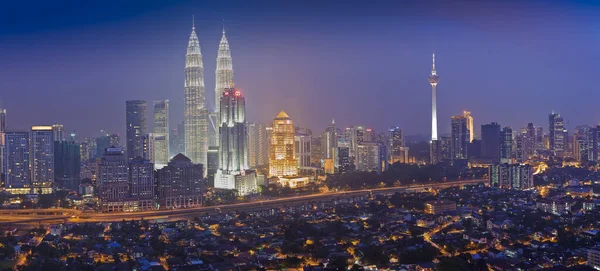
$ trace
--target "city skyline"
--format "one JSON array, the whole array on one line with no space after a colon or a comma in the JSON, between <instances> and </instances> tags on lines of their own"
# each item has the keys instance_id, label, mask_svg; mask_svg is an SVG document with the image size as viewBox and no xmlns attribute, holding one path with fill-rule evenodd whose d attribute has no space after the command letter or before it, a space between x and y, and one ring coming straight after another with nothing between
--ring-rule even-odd
<instances>
[{"instance_id":1,"label":"city skyline","mask_svg":"<svg viewBox=\"0 0 600 271\"><path fill-rule=\"evenodd\" d=\"M264 10L266 17L244 14L242 5L232 5L231 10L217 4L195 4L181 2L171 5L150 5L142 11L125 10L105 17L97 15L85 20L76 14L65 14L72 22L42 24L37 21L48 17L38 18L29 22L18 20L15 29L5 30L0 42L7 61L0 64L8 72L1 76L1 88L14 91L0 93L0 107L6 108L10 119L7 131L27 130L29 126L44 123L63 123L68 131L75 130L83 136L95 136L101 129L125 135L124 128L116 118L124 115L122 101L136 99L151 101L165 99L172 101L171 123L180 123L183 117L182 67L192 14L195 14L205 67L206 89L214 88L215 59L224 18L228 41L233 46L232 57L236 58L236 79L251 103L264 105L248 108L248 121L269 124L270 117L283 109L295 116L297 125L322 132L334 117L342 128L348 125L364 125L383 131L392 126L400 126L407 135L429 135L429 87L423 76L431 69L427 58L435 50L437 58L437 69L445 76L438 90L438 130L440 135L450 133L449 117L465 110L472 111L477 131L479 125L493 121L516 129L530 122L545 126L547 114L554 109L565 118L565 125L569 130L580 124L595 124L600 120L589 107L592 99L581 100L577 106L564 100L588 94L589 79L595 70L593 59L600 57L596 39L587 40L598 21L588 15L596 6L586 3L568 5L556 2L536 10L525 20L519 10L483 18L467 12L466 16L481 24L481 29L467 24L449 13L451 8L441 2L438 11L430 12L417 2L400 5L378 3L364 10L366 16L388 8L396 11L403 6L408 10L395 16L383 11L380 17L365 16L362 22L351 22L353 2L340 8L338 20L326 21L322 10L307 14L313 22L300 24L305 18L294 17L285 19L285 15L298 14L290 8L308 9L311 2L288 8L277 5ZM385 59L371 60L360 58L360 65L351 73L344 66L353 62L339 60L356 51L364 54L380 40L391 53ZM135 54L121 60L111 57L98 63L91 74L80 74L77 70L83 61L97 60L101 56L130 54L135 49L151 56L144 62ZM111 42L100 42L103 49L89 59L84 58L82 47L89 49L95 39L90 32ZM43 93L38 93L37 82L24 83L23 70L30 68L37 78L48 79ZM486 11L505 8L496 2L484 3L462 2L472 11ZM349 43L349 32L340 30L354 26L374 40ZM400 99L400 106L393 106L392 99L380 99L377 94L387 88L383 83L397 87L394 98ZM523 93L522 99L512 99L515 110L505 110L495 100ZM147 74L106 71L121 65L135 69L142 65ZM50 105L40 104L47 99L62 99L60 103L50 103L54 109L51 114L36 114L40 110L48 110ZM531 13L537 1L509 5ZM563 7L565 20L552 22L548 19ZM572 41L563 46L545 42L568 36ZM495 24L506 17L519 19L507 24L504 31ZM350 109L359 106L381 108L357 114ZM393 71L375 75L372 70L381 64ZM153 46L149 34L167 40L173 45L160 42ZM53 70L44 68L56 59L62 68ZM158 14L165 24L159 28L151 19ZM403 28L401 22L415 22L414 29ZM435 38L421 35L426 30L434 30ZM75 40L68 34L76 30L82 34ZM101 79L107 83L91 87L90 83ZM71 110L80 110L82 118L74 118ZM276 26L267 26L268 21L289 23ZM291 47L293 35L303 41ZM313 62L322 68L312 70L307 62ZM34 36L44 44L26 42ZM37 94L41 99L27 100L27 95ZM127 38L119 42L115 36L128 34ZM323 10L331 12L333 4L327 4ZM83 5L84 13L91 13L91 7ZM317 97L336 102L332 103L317 101ZM330 71L327 77L322 74L324 67ZM258 4L267 8L269 0ZM316 51L324 43L333 44ZM208 90L206 100L214 100ZM112 8L108 3L99 10ZM33 49L35 61L28 55ZM519 41L516 45L509 44L515 39ZM314 103L310 110L304 105ZM424 22L433 16L437 20ZM545 80L530 80L541 76ZM481 33L486 28L490 34Z\"/></svg>"}]
</instances>

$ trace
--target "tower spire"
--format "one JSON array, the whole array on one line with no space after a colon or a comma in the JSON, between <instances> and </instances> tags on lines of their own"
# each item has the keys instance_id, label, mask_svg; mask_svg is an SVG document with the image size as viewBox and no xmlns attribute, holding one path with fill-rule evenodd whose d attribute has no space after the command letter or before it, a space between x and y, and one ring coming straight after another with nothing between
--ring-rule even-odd
<instances>
[{"instance_id":1,"label":"tower spire","mask_svg":"<svg viewBox=\"0 0 600 271\"><path fill-rule=\"evenodd\" d=\"M193 13L192 27L193 30L195 30L195 16Z\"/></svg>"},{"instance_id":2,"label":"tower spire","mask_svg":"<svg viewBox=\"0 0 600 271\"><path fill-rule=\"evenodd\" d=\"M224 17L222 20L222 34L225 35L225 30L224 21Z\"/></svg>"}]
</instances>

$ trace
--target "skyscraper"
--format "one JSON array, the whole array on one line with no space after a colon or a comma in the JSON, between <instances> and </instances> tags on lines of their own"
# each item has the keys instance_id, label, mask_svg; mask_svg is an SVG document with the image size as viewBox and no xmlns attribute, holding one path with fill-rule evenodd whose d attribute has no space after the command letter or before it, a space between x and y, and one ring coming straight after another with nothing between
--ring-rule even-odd
<instances>
[{"instance_id":1,"label":"skyscraper","mask_svg":"<svg viewBox=\"0 0 600 271\"><path fill-rule=\"evenodd\" d=\"M99 164L99 172L98 177L99 181L98 186L98 195L100 206L102 211L107 212L124 211L124 201L129 198L128 171L128 167L127 158L124 156L121 148L107 148Z\"/></svg>"},{"instance_id":2,"label":"skyscraper","mask_svg":"<svg viewBox=\"0 0 600 271\"><path fill-rule=\"evenodd\" d=\"M72 190L76 190L79 188L80 180L81 161L80 154L80 148L79 144L73 141L54 141L54 150L55 180L57 184Z\"/></svg>"},{"instance_id":3,"label":"skyscraper","mask_svg":"<svg viewBox=\"0 0 600 271\"><path fill-rule=\"evenodd\" d=\"M565 131L564 127L563 118L558 113L552 112L549 116L549 134L550 150L553 155L562 156L564 149L564 137Z\"/></svg>"},{"instance_id":4,"label":"skyscraper","mask_svg":"<svg viewBox=\"0 0 600 271\"><path fill-rule=\"evenodd\" d=\"M335 125L335 120L332 120L331 124L327 128L321 135L320 138L321 147L322 155L322 159L331 159L333 163L337 166L337 161L338 139L337 131Z\"/></svg>"},{"instance_id":5,"label":"skyscraper","mask_svg":"<svg viewBox=\"0 0 600 271\"><path fill-rule=\"evenodd\" d=\"M467 129L468 129L470 134L469 143L473 142L475 132L474 129L474 120L472 116L470 111L463 111L463 117L465 117L467 121Z\"/></svg>"},{"instance_id":6,"label":"skyscraper","mask_svg":"<svg viewBox=\"0 0 600 271\"><path fill-rule=\"evenodd\" d=\"M295 130L291 118L282 110L274 119L272 128L272 132L270 140L269 171L269 176L294 176L298 174L298 163L295 156L294 139Z\"/></svg>"},{"instance_id":7,"label":"skyscraper","mask_svg":"<svg viewBox=\"0 0 600 271\"><path fill-rule=\"evenodd\" d=\"M53 137L53 141L59 141L61 142L66 140L64 129L64 125L62 124L56 123L52 125Z\"/></svg>"},{"instance_id":8,"label":"skyscraper","mask_svg":"<svg viewBox=\"0 0 600 271\"><path fill-rule=\"evenodd\" d=\"M125 211L145 211L154 209L155 186L154 165L148 160L139 157L129 162L128 167L128 179L129 191L128 195L130 198L126 205Z\"/></svg>"},{"instance_id":9,"label":"skyscraper","mask_svg":"<svg viewBox=\"0 0 600 271\"><path fill-rule=\"evenodd\" d=\"M8 132L5 134L6 142L6 150L4 164L3 164L5 179L5 187L8 192L15 194L27 194L31 193L31 172L29 167L30 165L30 132Z\"/></svg>"},{"instance_id":10,"label":"skyscraper","mask_svg":"<svg viewBox=\"0 0 600 271\"><path fill-rule=\"evenodd\" d=\"M249 164L250 168L255 168L262 165L267 165L268 161L267 156L268 151L267 142L268 141L266 127L262 124L248 123L248 132Z\"/></svg>"},{"instance_id":11,"label":"skyscraper","mask_svg":"<svg viewBox=\"0 0 600 271\"><path fill-rule=\"evenodd\" d=\"M490 124L481 125L481 154L482 158L489 159L493 163L499 163L501 155L500 147L501 143L500 130L500 124L493 122Z\"/></svg>"},{"instance_id":12,"label":"skyscraper","mask_svg":"<svg viewBox=\"0 0 600 271\"><path fill-rule=\"evenodd\" d=\"M170 160L167 166L162 168L157 171L158 204L160 209L168 209L199 206L202 204L203 186L203 174L204 170L202 164L195 164L188 158L182 154L178 154Z\"/></svg>"},{"instance_id":13,"label":"skyscraper","mask_svg":"<svg viewBox=\"0 0 600 271\"><path fill-rule=\"evenodd\" d=\"M226 88L222 94L220 105L219 146L219 169L215 175L214 188L231 189L236 189L240 195L244 195L257 192L257 187L256 172L249 171L248 160L248 133L246 125L245 99L240 90L233 88Z\"/></svg>"},{"instance_id":14,"label":"skyscraper","mask_svg":"<svg viewBox=\"0 0 600 271\"><path fill-rule=\"evenodd\" d=\"M389 141L388 145L389 159L389 164L400 163L408 163L408 147L404 147L404 139L402 130L398 127L393 127L389 129Z\"/></svg>"},{"instance_id":15,"label":"skyscraper","mask_svg":"<svg viewBox=\"0 0 600 271\"><path fill-rule=\"evenodd\" d=\"M181 153L185 153L185 133L184 122L182 122L177 124L176 128L171 129L171 132L169 137L170 143L169 150L170 152L169 157L173 157L178 154Z\"/></svg>"},{"instance_id":16,"label":"skyscraper","mask_svg":"<svg viewBox=\"0 0 600 271\"><path fill-rule=\"evenodd\" d=\"M295 146L296 160L298 161L298 165L300 170L311 170L311 136L307 134L298 132L294 135L295 142Z\"/></svg>"},{"instance_id":17,"label":"skyscraper","mask_svg":"<svg viewBox=\"0 0 600 271\"><path fill-rule=\"evenodd\" d=\"M468 142L470 137L468 128L467 127L467 119L462 116L452 116L451 121L451 142L450 146L451 160L460 160L467 159L468 157L467 147L469 142ZM482 154L483 152L483 142L482 144Z\"/></svg>"},{"instance_id":18,"label":"skyscraper","mask_svg":"<svg viewBox=\"0 0 600 271\"><path fill-rule=\"evenodd\" d=\"M500 138L501 142L500 151L500 157L501 163L510 163L512 158L513 140L513 132L511 128L511 127L503 127Z\"/></svg>"},{"instance_id":19,"label":"skyscraper","mask_svg":"<svg viewBox=\"0 0 600 271\"><path fill-rule=\"evenodd\" d=\"M338 171L340 174L344 174L349 172L353 170L353 166L350 160L349 151L349 147L338 147L338 158L339 164Z\"/></svg>"},{"instance_id":20,"label":"skyscraper","mask_svg":"<svg viewBox=\"0 0 600 271\"><path fill-rule=\"evenodd\" d=\"M160 101L154 101L154 121L153 136L149 140L153 141L150 143L153 147L153 156L148 157L157 169L161 168L167 165L169 156L169 105L168 100L162 100Z\"/></svg>"},{"instance_id":21,"label":"skyscraper","mask_svg":"<svg viewBox=\"0 0 600 271\"><path fill-rule=\"evenodd\" d=\"M229 88L233 88L234 80L233 76L232 59L229 45L225 34L225 30L223 27L222 36L219 45L218 51L218 55L216 60L215 85L215 109L217 124L215 131L216 132L217 144L219 144L218 140L219 138L219 127L222 122L220 119L220 101L224 91Z\"/></svg>"},{"instance_id":22,"label":"skyscraper","mask_svg":"<svg viewBox=\"0 0 600 271\"><path fill-rule=\"evenodd\" d=\"M384 160L385 147L383 143L377 142L363 142L358 146L357 153L357 158L356 169L363 171L374 171L378 173L382 172L384 168L384 163L388 163Z\"/></svg>"},{"instance_id":23,"label":"skyscraper","mask_svg":"<svg viewBox=\"0 0 600 271\"><path fill-rule=\"evenodd\" d=\"M205 101L204 71L200 46L195 30L195 26L193 25L188 44L186 56L185 77L185 103L184 112L185 134L185 146L186 156L194 163L206 164L208 145L208 112Z\"/></svg>"},{"instance_id":24,"label":"skyscraper","mask_svg":"<svg viewBox=\"0 0 600 271\"><path fill-rule=\"evenodd\" d=\"M127 156L127 160L132 160L137 157L145 158L144 147L144 142L147 135L146 114L147 105L146 101L136 100L126 101L126 124Z\"/></svg>"},{"instance_id":25,"label":"skyscraper","mask_svg":"<svg viewBox=\"0 0 600 271\"><path fill-rule=\"evenodd\" d=\"M33 126L31 130L30 142L31 150L31 164L33 193L46 194L50 194L53 192L54 178L54 147L53 126Z\"/></svg>"}]
</instances>

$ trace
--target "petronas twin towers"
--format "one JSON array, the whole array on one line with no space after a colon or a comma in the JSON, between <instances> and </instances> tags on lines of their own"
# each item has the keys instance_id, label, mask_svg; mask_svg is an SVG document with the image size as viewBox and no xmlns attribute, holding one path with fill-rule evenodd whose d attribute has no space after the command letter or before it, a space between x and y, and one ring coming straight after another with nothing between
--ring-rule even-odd
<instances>
[{"instance_id":1,"label":"petronas twin towers","mask_svg":"<svg viewBox=\"0 0 600 271\"><path fill-rule=\"evenodd\" d=\"M185 148L186 156L196 163L207 165L207 159L208 145L217 145L219 116L220 98L226 88L230 88L233 84L233 77L232 60L229 45L224 30L219 46L217 61L215 95L215 102L213 110L210 111L206 103L204 79L204 70L202 56L199 41L193 25L188 44L186 56L185 77L185 98L184 117L185 139Z\"/></svg>"}]
</instances>

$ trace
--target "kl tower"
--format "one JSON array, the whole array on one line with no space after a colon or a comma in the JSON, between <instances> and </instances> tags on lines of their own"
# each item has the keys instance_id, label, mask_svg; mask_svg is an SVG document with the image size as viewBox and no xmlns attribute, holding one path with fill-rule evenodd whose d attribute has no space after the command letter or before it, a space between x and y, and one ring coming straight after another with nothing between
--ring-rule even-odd
<instances>
[{"instance_id":1,"label":"kl tower","mask_svg":"<svg viewBox=\"0 0 600 271\"><path fill-rule=\"evenodd\" d=\"M430 163L435 164L440 162L441 154L440 141L438 140L437 127L436 97L436 89L439 79L439 77L436 72L435 65L435 53L432 56L432 68L431 73L429 77L429 81L431 85L432 89L432 134L430 148Z\"/></svg>"}]
</instances>

